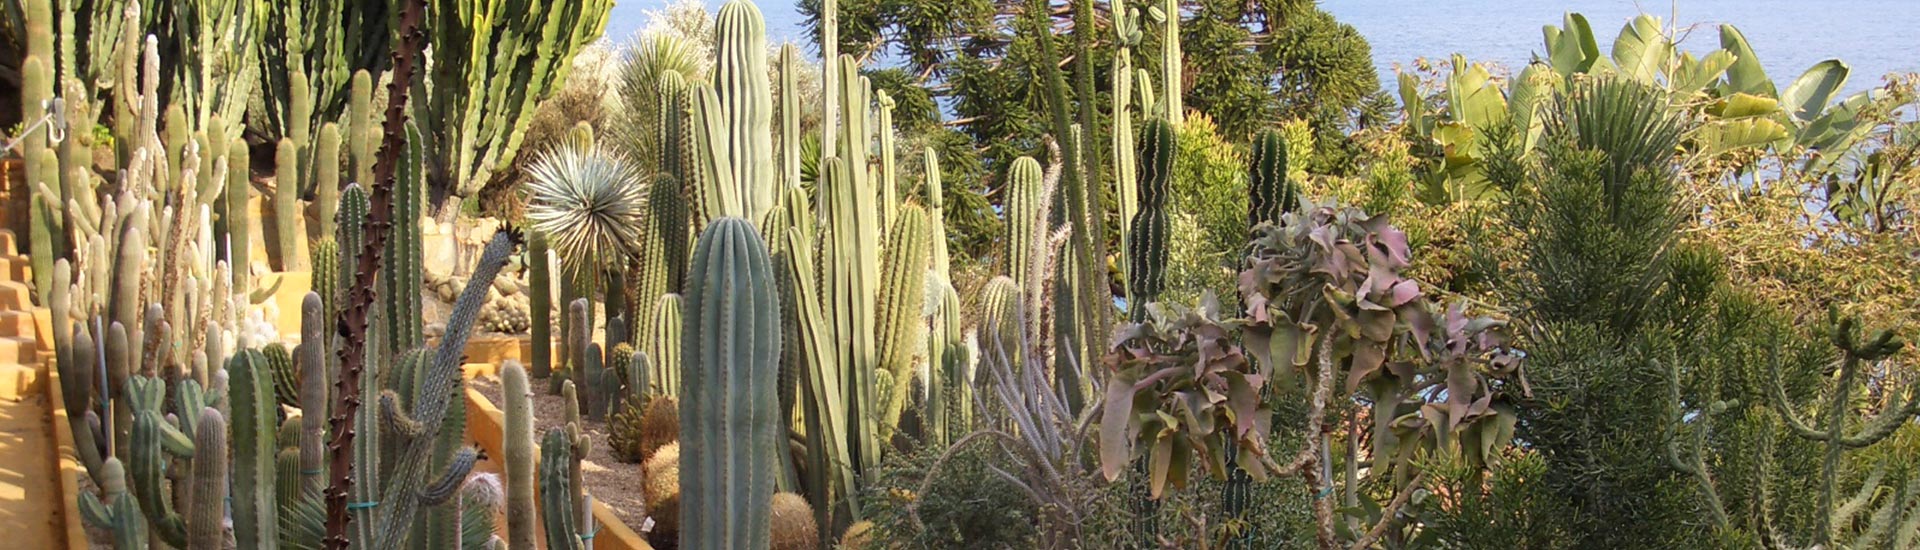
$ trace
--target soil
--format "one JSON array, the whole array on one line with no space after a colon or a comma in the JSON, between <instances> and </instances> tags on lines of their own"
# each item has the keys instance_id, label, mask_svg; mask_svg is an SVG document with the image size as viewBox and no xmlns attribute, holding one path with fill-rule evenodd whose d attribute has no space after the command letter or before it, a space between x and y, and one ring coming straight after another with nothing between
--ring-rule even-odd
<instances>
[{"instance_id":1,"label":"soil","mask_svg":"<svg viewBox=\"0 0 1920 550\"><path fill-rule=\"evenodd\" d=\"M607 429L604 422L583 419L584 427L592 443L582 466L587 491L598 502L604 503L628 527L643 534L647 516L643 496L643 472L640 464L620 462L611 455ZM564 424L565 404L562 396L547 394L547 380L533 380L534 392L533 408L536 433L545 433L548 429ZM497 380L485 378L469 380L470 386L479 390L498 406L503 404L500 385Z\"/></svg>"}]
</instances>

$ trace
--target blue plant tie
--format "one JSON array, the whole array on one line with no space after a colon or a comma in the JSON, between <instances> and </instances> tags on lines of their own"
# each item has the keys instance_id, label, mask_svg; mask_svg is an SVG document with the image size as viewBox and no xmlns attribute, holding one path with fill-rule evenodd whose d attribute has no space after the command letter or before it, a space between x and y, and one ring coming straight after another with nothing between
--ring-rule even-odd
<instances>
[{"instance_id":1,"label":"blue plant tie","mask_svg":"<svg viewBox=\"0 0 1920 550\"><path fill-rule=\"evenodd\" d=\"M594 531L580 537L583 542L592 540L597 534L601 530L602 526L600 525L596 525Z\"/></svg>"},{"instance_id":2,"label":"blue plant tie","mask_svg":"<svg viewBox=\"0 0 1920 550\"><path fill-rule=\"evenodd\" d=\"M1330 486L1320 491L1314 496L1313 500L1320 500L1325 498L1332 494L1333 488Z\"/></svg>"},{"instance_id":3,"label":"blue plant tie","mask_svg":"<svg viewBox=\"0 0 1920 550\"><path fill-rule=\"evenodd\" d=\"M378 505L379 501L371 501L369 502L362 502L348 503L345 507L350 510L373 508Z\"/></svg>"}]
</instances>

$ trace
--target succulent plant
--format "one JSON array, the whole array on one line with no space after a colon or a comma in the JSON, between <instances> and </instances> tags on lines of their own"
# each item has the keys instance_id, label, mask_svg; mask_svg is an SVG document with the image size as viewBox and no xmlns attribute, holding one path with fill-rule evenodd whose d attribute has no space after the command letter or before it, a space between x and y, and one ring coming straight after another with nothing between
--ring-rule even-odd
<instances>
[{"instance_id":1,"label":"succulent plant","mask_svg":"<svg viewBox=\"0 0 1920 550\"><path fill-rule=\"evenodd\" d=\"M583 148L569 141L538 157L528 169L528 201L526 218L533 229L540 232L570 270L602 265L631 253L640 239L640 228L644 206L642 191L626 161L619 153L601 147Z\"/></svg>"},{"instance_id":2,"label":"succulent plant","mask_svg":"<svg viewBox=\"0 0 1920 550\"><path fill-rule=\"evenodd\" d=\"M647 512L654 523L652 538L656 544L677 539L681 526L681 494L680 478L681 474L680 447L678 442L671 442L661 447L648 458L643 465L644 484L643 493Z\"/></svg>"},{"instance_id":3,"label":"succulent plant","mask_svg":"<svg viewBox=\"0 0 1920 550\"><path fill-rule=\"evenodd\" d=\"M810 550L820 548L819 530L815 522L814 512L803 496L789 492L781 492L774 495L771 504L771 550Z\"/></svg>"}]
</instances>

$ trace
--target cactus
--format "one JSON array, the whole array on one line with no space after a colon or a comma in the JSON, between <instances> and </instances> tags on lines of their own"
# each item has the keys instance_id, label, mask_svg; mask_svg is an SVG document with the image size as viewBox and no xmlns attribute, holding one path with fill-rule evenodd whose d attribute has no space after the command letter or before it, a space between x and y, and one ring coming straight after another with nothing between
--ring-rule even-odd
<instances>
[{"instance_id":1,"label":"cactus","mask_svg":"<svg viewBox=\"0 0 1920 550\"><path fill-rule=\"evenodd\" d=\"M1287 145L1284 136L1277 130L1269 129L1260 133L1253 146L1249 166L1249 228L1256 228L1263 224L1278 224L1283 214L1294 211L1298 206L1298 193L1288 178Z\"/></svg>"},{"instance_id":2,"label":"cactus","mask_svg":"<svg viewBox=\"0 0 1920 550\"><path fill-rule=\"evenodd\" d=\"M590 356L598 353L598 349L592 341L591 331L592 323L588 312L589 302L588 298L577 298L568 303L568 316L572 327L567 335L568 371L569 377L574 383L578 396L575 405L581 409L591 411L595 386L594 382L599 373L589 366Z\"/></svg>"},{"instance_id":3,"label":"cactus","mask_svg":"<svg viewBox=\"0 0 1920 550\"><path fill-rule=\"evenodd\" d=\"M655 180L648 188L646 225L636 258L638 265L634 283L636 296L640 300L635 303L635 336L640 337L651 332L653 320L646 309L663 295L680 291L685 269L688 238L688 224L686 208L678 180L664 179Z\"/></svg>"},{"instance_id":4,"label":"cactus","mask_svg":"<svg viewBox=\"0 0 1920 550\"><path fill-rule=\"evenodd\" d=\"M352 181L363 186L371 186L374 182L374 153L381 145L375 119L377 115L372 106L372 97L375 84L371 75L366 69L354 71L349 89L348 127L345 139L348 146ZM344 250L357 251L357 246Z\"/></svg>"},{"instance_id":5,"label":"cactus","mask_svg":"<svg viewBox=\"0 0 1920 550\"><path fill-rule=\"evenodd\" d=\"M770 257L750 222L738 219L718 219L699 238L689 274L687 298L688 328L683 338L685 364L681 424L682 549L763 548L769 544L769 519L765 505L773 493L775 461L779 454L776 384L780 341L777 323L779 297L774 294Z\"/></svg>"},{"instance_id":6,"label":"cactus","mask_svg":"<svg viewBox=\"0 0 1920 550\"><path fill-rule=\"evenodd\" d=\"M508 510L507 517L508 548L512 550L536 550L534 491L535 469L531 389L525 369L516 362L508 362L501 371L505 416L503 439Z\"/></svg>"},{"instance_id":7,"label":"cactus","mask_svg":"<svg viewBox=\"0 0 1920 550\"><path fill-rule=\"evenodd\" d=\"M314 200L317 207L318 230L314 232L317 238L330 238L335 232L341 191L340 156L341 134L337 123L329 122L320 127L317 146L312 157Z\"/></svg>"},{"instance_id":8,"label":"cactus","mask_svg":"<svg viewBox=\"0 0 1920 550\"><path fill-rule=\"evenodd\" d=\"M929 379L924 382L928 390L927 434L935 446L944 446L955 435L970 431L972 402L968 351L963 341L963 322L960 299L957 292L947 280L943 271L936 270L929 274L927 282L927 299L932 312L930 330L926 348Z\"/></svg>"},{"instance_id":9,"label":"cactus","mask_svg":"<svg viewBox=\"0 0 1920 550\"><path fill-rule=\"evenodd\" d=\"M293 506L301 499L303 490L303 476L300 468L301 456L298 448L282 448L276 454L276 477L275 482L277 501L276 506L283 510ZM297 428L294 435L298 435ZM294 428L298 425L289 425Z\"/></svg>"},{"instance_id":10,"label":"cactus","mask_svg":"<svg viewBox=\"0 0 1920 550\"><path fill-rule=\"evenodd\" d=\"M1180 29L1181 8L1178 0L1162 0L1162 5L1150 8L1162 24L1161 34L1162 38L1161 81L1164 90L1161 95L1164 103L1163 114L1169 123L1178 128L1183 122L1182 94L1184 90L1182 78L1184 69Z\"/></svg>"},{"instance_id":11,"label":"cactus","mask_svg":"<svg viewBox=\"0 0 1920 550\"><path fill-rule=\"evenodd\" d=\"M896 103L887 92L881 90L875 92L876 111L878 120L878 137L880 152L878 172L880 228L882 232L890 232L896 217L895 207L899 204L896 177L896 169L892 114Z\"/></svg>"},{"instance_id":12,"label":"cactus","mask_svg":"<svg viewBox=\"0 0 1920 550\"><path fill-rule=\"evenodd\" d=\"M848 170L848 164L836 158L825 162L821 185L823 233L833 236L820 244L822 291L818 302L833 324L833 335L843 344L832 348L838 368L846 378L844 395L846 422L855 424L848 429L849 454L857 471L866 471L877 466L881 451L878 424L883 407L875 397L872 375L879 367L875 341L877 329L874 314L879 287L879 260L880 244L874 203L877 198L862 183L864 170ZM863 116L848 116L849 127L863 126ZM845 145L851 149L861 149L865 145L851 142Z\"/></svg>"},{"instance_id":13,"label":"cactus","mask_svg":"<svg viewBox=\"0 0 1920 550\"><path fill-rule=\"evenodd\" d=\"M265 357L258 351L246 350L235 354L227 369L231 377L230 402L233 451L232 461L233 523L234 537L242 547L268 549L278 546L278 531L275 462L278 446L275 441L275 405L273 401L271 374Z\"/></svg>"},{"instance_id":14,"label":"cactus","mask_svg":"<svg viewBox=\"0 0 1920 550\"><path fill-rule=\"evenodd\" d=\"M411 108L428 132L432 160L440 164L431 173L445 175L435 179L434 197L469 197L492 179L493 172L508 167L519 150L526 125L532 121L536 105L561 88L572 68L574 55L601 36L612 0L584 0L549 6L461 0L449 8L467 16L447 18L425 30L427 41L435 46L428 55L434 81L446 84L431 87L427 96L418 98Z\"/></svg>"},{"instance_id":15,"label":"cactus","mask_svg":"<svg viewBox=\"0 0 1920 550\"><path fill-rule=\"evenodd\" d=\"M1007 272L1017 284L1023 285L1035 277L1032 272L1036 267L1031 260L1034 244L1047 238L1046 221L1041 217L1044 187L1042 169L1039 162L1030 157L1019 157L1008 169L1005 187L1011 193L1006 197L1007 251Z\"/></svg>"},{"instance_id":16,"label":"cactus","mask_svg":"<svg viewBox=\"0 0 1920 550\"><path fill-rule=\"evenodd\" d=\"M159 539L171 545L185 545L186 523L173 509L170 494L163 485L165 466L171 458L191 458L194 453L193 439L165 419L161 410L166 387L160 379L136 375L128 381L129 400L134 410L130 455L131 459L129 477L147 520Z\"/></svg>"},{"instance_id":17,"label":"cactus","mask_svg":"<svg viewBox=\"0 0 1920 550\"><path fill-rule=\"evenodd\" d=\"M311 288L321 299L321 318L328 320L336 318L336 305L340 291L339 287L341 258L340 247L332 233L327 233L317 240L311 248L312 283ZM331 333L323 329L316 341L323 350L330 350Z\"/></svg>"},{"instance_id":18,"label":"cactus","mask_svg":"<svg viewBox=\"0 0 1920 550\"><path fill-rule=\"evenodd\" d=\"M649 358L654 370L652 378L663 395L679 396L682 372L680 344L683 330L682 322L681 297L677 294L668 294L660 297L654 308L653 321L650 333L643 337L644 352Z\"/></svg>"},{"instance_id":19,"label":"cactus","mask_svg":"<svg viewBox=\"0 0 1920 550\"><path fill-rule=\"evenodd\" d=\"M582 462L587 451L587 441L584 436L584 426L582 422L577 394L577 387L571 380L562 383L562 399L564 406L563 428L571 449L566 467L569 475L568 506L574 510L578 520L578 514L586 511L586 495L584 491L584 474ZM575 524L575 529L579 528L580 524Z\"/></svg>"},{"instance_id":20,"label":"cactus","mask_svg":"<svg viewBox=\"0 0 1920 550\"><path fill-rule=\"evenodd\" d=\"M893 383L888 392L890 399L883 401L883 439L887 439L898 426L901 414L906 405L914 369L925 349L925 329L926 277L931 249L929 241L927 213L917 205L908 204L899 209L900 215L888 233L877 319L880 369L890 373Z\"/></svg>"},{"instance_id":21,"label":"cactus","mask_svg":"<svg viewBox=\"0 0 1920 550\"><path fill-rule=\"evenodd\" d=\"M209 407L200 409L194 436L194 447L208 452L197 452L191 466L192 485L189 492L191 505L188 510L186 548L219 548L224 546L226 535L226 506L229 484L229 464L227 454L219 451L227 449L227 421L218 410Z\"/></svg>"},{"instance_id":22,"label":"cactus","mask_svg":"<svg viewBox=\"0 0 1920 550\"><path fill-rule=\"evenodd\" d=\"M399 165L393 193L392 229L383 258L382 284L391 292L383 301L386 305L383 322L387 329L385 340L389 356L424 345L423 318L421 311L422 278L424 272L421 221L422 217L421 202L424 198L425 166L423 138L417 126L409 123L407 129L405 153Z\"/></svg>"},{"instance_id":23,"label":"cactus","mask_svg":"<svg viewBox=\"0 0 1920 550\"><path fill-rule=\"evenodd\" d=\"M582 352L582 377L586 382L582 384L583 390L580 402L585 408L585 417L591 420L600 421L605 419L607 401L615 394L607 390L606 383L609 379L617 382L618 378L609 378L605 363L604 355L598 343L589 343Z\"/></svg>"},{"instance_id":24,"label":"cactus","mask_svg":"<svg viewBox=\"0 0 1920 550\"><path fill-rule=\"evenodd\" d=\"M747 0L731 0L720 8L715 23L713 87L700 84L694 86L695 136L700 145L698 157L706 180L696 185L703 219L710 220L725 216L746 218L757 225L776 204L779 179L773 160L771 117L773 108L766 61L765 25L759 9Z\"/></svg>"},{"instance_id":25,"label":"cactus","mask_svg":"<svg viewBox=\"0 0 1920 550\"><path fill-rule=\"evenodd\" d=\"M774 495L770 504L771 550L810 550L820 547L819 530L815 522L814 513L804 497L790 492L782 492Z\"/></svg>"},{"instance_id":26,"label":"cactus","mask_svg":"<svg viewBox=\"0 0 1920 550\"><path fill-rule=\"evenodd\" d=\"M529 311L531 320L532 362L530 374L535 378L545 378L551 376L553 343L551 331L552 287L550 272L550 263L545 236L537 231L529 231L527 235L527 254L529 297Z\"/></svg>"},{"instance_id":27,"label":"cactus","mask_svg":"<svg viewBox=\"0 0 1920 550\"><path fill-rule=\"evenodd\" d=\"M1171 184L1171 171L1177 146L1176 135L1171 124L1162 119L1152 119L1145 126L1138 153L1140 182L1137 202L1139 210L1131 222L1128 276L1129 303L1135 322L1144 321L1148 309L1144 306L1155 301L1164 288L1164 268L1167 261L1167 233L1166 204Z\"/></svg>"},{"instance_id":28,"label":"cactus","mask_svg":"<svg viewBox=\"0 0 1920 550\"><path fill-rule=\"evenodd\" d=\"M540 484L541 511L546 539L546 548L553 550L582 550L583 544L575 530L574 514L575 507L568 499L571 489L571 479L568 472L568 464L572 462L572 442L564 430L556 426L548 431L541 445Z\"/></svg>"},{"instance_id":29,"label":"cactus","mask_svg":"<svg viewBox=\"0 0 1920 550\"><path fill-rule=\"evenodd\" d=\"M644 478L642 491L646 510L655 522L652 534L656 537L674 537L680 533L681 501L680 473L681 469L679 442L670 442L661 447L646 460L642 468Z\"/></svg>"},{"instance_id":30,"label":"cactus","mask_svg":"<svg viewBox=\"0 0 1920 550\"><path fill-rule=\"evenodd\" d=\"M282 271L302 271L306 269L305 258L298 253L301 240L298 223L301 218L299 211L299 147L289 138L283 138L278 142L276 158L276 185L273 198L275 239L281 261L279 265Z\"/></svg>"},{"instance_id":31,"label":"cactus","mask_svg":"<svg viewBox=\"0 0 1920 550\"><path fill-rule=\"evenodd\" d=\"M1904 398L1895 397L1876 418L1860 422L1849 421L1847 417L1854 408L1854 395L1863 384L1863 367L1895 355L1906 344L1889 330L1883 330L1866 339L1861 339L1858 319L1851 317L1842 318L1835 312L1830 312L1830 340L1840 353L1841 359L1833 390L1825 393L1828 401L1820 405L1824 413L1815 419L1816 425L1803 420L1783 389L1777 346L1771 350L1770 365L1769 402L1795 435L1824 447L1820 503L1815 540L1821 546L1832 546L1838 514L1834 500L1839 487L1838 477L1841 460L1845 450L1868 448L1881 442L1920 415L1920 382L1914 382ZM1848 432L1850 424L1860 426L1856 431Z\"/></svg>"},{"instance_id":32,"label":"cactus","mask_svg":"<svg viewBox=\"0 0 1920 550\"><path fill-rule=\"evenodd\" d=\"M104 497L97 496L93 493L82 493L78 507L85 521L99 528L110 532L113 546L116 550L144 550L148 548L147 526L135 498L127 493L123 464L117 458L109 457L104 461L101 476L96 478Z\"/></svg>"},{"instance_id":33,"label":"cactus","mask_svg":"<svg viewBox=\"0 0 1920 550\"><path fill-rule=\"evenodd\" d=\"M302 300L302 343L299 347L302 377L300 385L299 405L303 422L299 443L299 473L303 478L303 492L318 492L323 482L321 475L325 454L323 443L327 407L330 400L329 387L331 386L324 335L328 317L325 317L320 293L310 292Z\"/></svg>"},{"instance_id":34,"label":"cactus","mask_svg":"<svg viewBox=\"0 0 1920 550\"><path fill-rule=\"evenodd\" d=\"M265 360L269 372L272 377L273 399L277 405L296 406L300 404L300 394L301 388L292 355L282 343L274 342L266 345L260 351Z\"/></svg>"}]
</instances>

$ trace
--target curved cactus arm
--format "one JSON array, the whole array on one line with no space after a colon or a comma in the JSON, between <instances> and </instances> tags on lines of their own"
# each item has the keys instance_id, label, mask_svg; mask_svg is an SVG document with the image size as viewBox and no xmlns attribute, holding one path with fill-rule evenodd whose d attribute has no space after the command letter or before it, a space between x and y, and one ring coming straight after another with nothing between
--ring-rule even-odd
<instances>
[{"instance_id":1,"label":"curved cactus arm","mask_svg":"<svg viewBox=\"0 0 1920 550\"><path fill-rule=\"evenodd\" d=\"M473 447L464 447L455 453L448 466L436 480L422 488L419 494L422 506L439 506L448 502L457 495L480 457L479 449Z\"/></svg>"}]
</instances>

